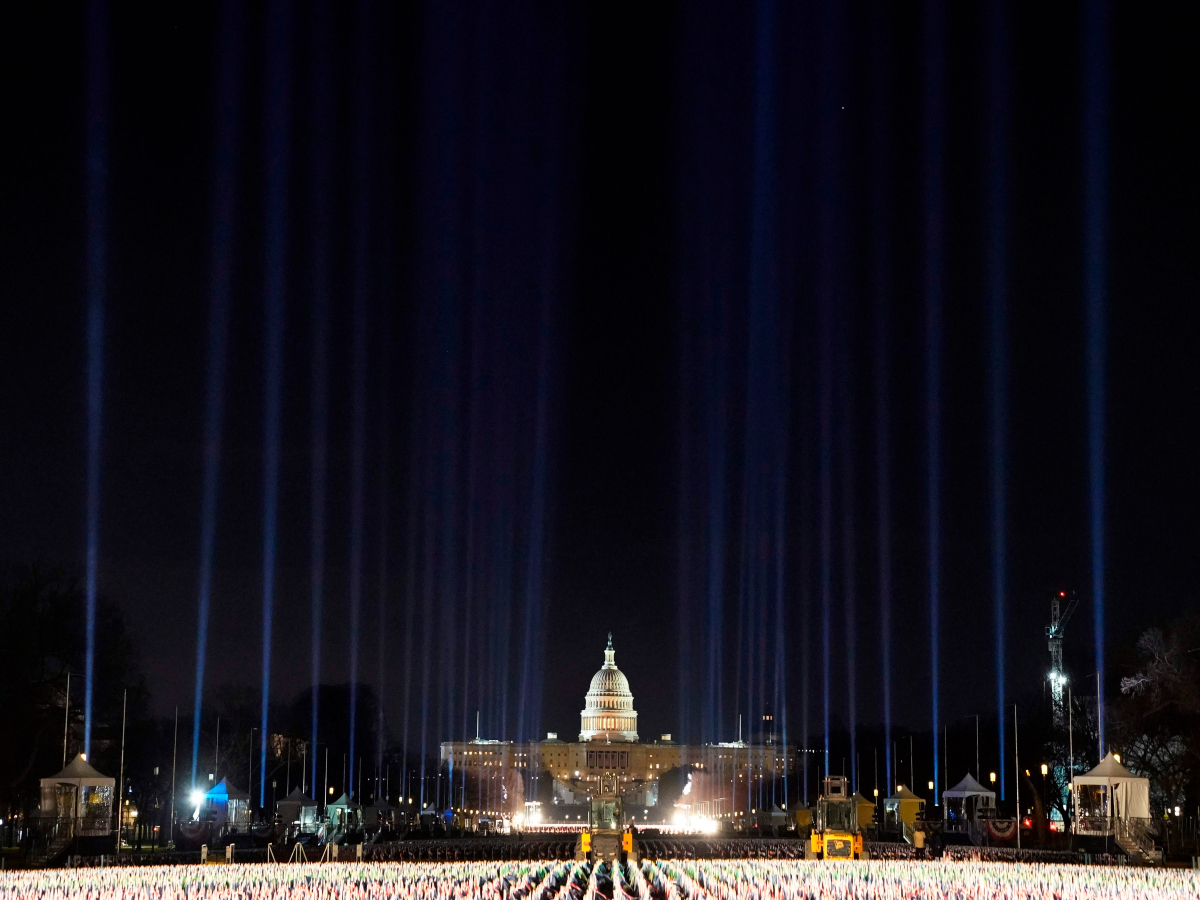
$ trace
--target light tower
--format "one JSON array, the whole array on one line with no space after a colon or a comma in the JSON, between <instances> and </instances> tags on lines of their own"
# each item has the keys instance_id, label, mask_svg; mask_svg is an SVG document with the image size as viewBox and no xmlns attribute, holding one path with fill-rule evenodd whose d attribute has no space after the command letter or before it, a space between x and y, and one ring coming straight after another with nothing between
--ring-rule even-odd
<instances>
[{"instance_id":1,"label":"light tower","mask_svg":"<svg viewBox=\"0 0 1200 900\"><path fill-rule=\"evenodd\" d=\"M1051 620L1046 629L1051 660L1049 680L1051 694L1053 723L1056 728L1062 727L1065 719L1064 690L1067 679L1063 671L1062 656L1062 643L1066 625L1078 603L1078 595L1072 594L1063 611L1062 604L1067 597L1066 592L1061 592L1051 600Z\"/></svg>"}]
</instances>

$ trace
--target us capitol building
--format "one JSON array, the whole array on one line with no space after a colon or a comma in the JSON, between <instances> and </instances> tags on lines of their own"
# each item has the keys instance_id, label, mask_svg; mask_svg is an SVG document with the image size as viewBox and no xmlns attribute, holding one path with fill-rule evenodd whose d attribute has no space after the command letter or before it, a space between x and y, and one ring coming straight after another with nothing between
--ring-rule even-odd
<instances>
[{"instance_id":1,"label":"us capitol building","mask_svg":"<svg viewBox=\"0 0 1200 900\"><path fill-rule=\"evenodd\" d=\"M743 805L736 796L749 790L748 780L779 778L796 773L796 749L775 741L772 716L764 716L764 733L753 741L692 745L675 743L670 734L662 734L658 740L646 742L639 739L634 698L627 678L616 665L612 637L609 633L603 664L592 678L585 700L577 742L562 741L551 731L543 741L513 742L478 739L467 742L445 742L440 745L440 758L455 782L464 779L464 804L469 807L473 793L496 795L488 785L506 786L505 795L527 793L514 787L549 779L554 796L541 806L548 817L584 802L603 777L618 779L628 803L648 809L658 805L658 779L672 770L688 765L693 773L705 773L706 790L697 791L697 801L708 804L707 815L731 815ZM515 809L521 801L515 797L504 804Z\"/></svg>"}]
</instances>

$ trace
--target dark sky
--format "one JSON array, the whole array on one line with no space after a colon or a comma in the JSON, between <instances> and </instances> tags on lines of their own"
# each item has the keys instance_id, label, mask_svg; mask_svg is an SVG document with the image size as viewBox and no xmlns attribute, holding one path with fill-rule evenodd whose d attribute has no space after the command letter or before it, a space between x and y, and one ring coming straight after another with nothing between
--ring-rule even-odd
<instances>
[{"instance_id":1,"label":"dark sky","mask_svg":"<svg viewBox=\"0 0 1200 900\"><path fill-rule=\"evenodd\" d=\"M820 314L834 311L833 670L844 672L846 572L854 573L858 721L880 721L873 244L880 209L890 241L887 313L895 721L928 728L924 99L923 6L569 5L428 4L397 11L369 2L336 5L324 27L313 3L296 5L290 17L280 483L273 694L289 698L309 684L314 252L328 252L328 443L323 678L347 679L352 596L356 384L363 398L360 673L374 683L383 634L385 707L393 737L426 710L429 739L457 730L478 705L492 733L574 732L583 692L611 629L647 735L690 728L695 736L732 738L737 711L784 704L797 727L807 633L810 721L820 722ZM127 613L158 710L191 707L195 656L205 387L209 376L218 112L233 102L216 77L222 45L238 60L233 246L208 683L258 683L263 559L264 275L268 230L268 13L251 7L237 32L215 7L111 8L99 584ZM1107 206L1106 574L1110 655L1131 644L1139 629L1193 609L1197 522L1197 119L1194 35L1180 8L1119 4L1111 20ZM1052 593L1076 590L1084 599L1068 633L1068 662L1083 676L1092 664L1085 355L1082 6L1014 3L1009 9L1007 408L1009 660L1013 694L1036 689L1047 663L1043 630ZM0 555L81 574L85 551L85 26L79 10L33 5L5 13L0 404ZM943 719L994 710L986 240L989 29L984 11L950 4L945 35L941 528ZM723 607L712 620L696 581L712 558L694 539L711 525L714 447L723 448ZM363 297L364 358L355 368L355 297ZM318 191L318 131L330 141L326 188ZM848 702L839 676L832 703L841 722ZM870 179L879 157L888 163L884 193Z\"/></svg>"}]
</instances>

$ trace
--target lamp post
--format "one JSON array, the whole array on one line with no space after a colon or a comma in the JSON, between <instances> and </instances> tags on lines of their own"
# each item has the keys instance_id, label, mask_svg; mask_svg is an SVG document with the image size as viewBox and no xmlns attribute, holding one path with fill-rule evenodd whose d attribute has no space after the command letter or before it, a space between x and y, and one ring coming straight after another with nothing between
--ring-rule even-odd
<instances>
[{"instance_id":1,"label":"lamp post","mask_svg":"<svg viewBox=\"0 0 1200 900\"><path fill-rule=\"evenodd\" d=\"M1044 806L1044 814L1048 821L1050 812L1046 804L1048 797L1046 790L1046 778L1048 774L1049 768L1047 763L1042 763L1040 768L1043 784L1043 790L1042 794Z\"/></svg>"}]
</instances>

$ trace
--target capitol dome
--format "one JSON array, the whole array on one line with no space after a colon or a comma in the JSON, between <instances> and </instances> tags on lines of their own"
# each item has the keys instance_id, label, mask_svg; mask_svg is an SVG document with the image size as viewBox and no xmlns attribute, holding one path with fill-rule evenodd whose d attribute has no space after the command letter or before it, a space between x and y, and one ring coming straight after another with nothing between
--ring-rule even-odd
<instances>
[{"instance_id":1,"label":"capitol dome","mask_svg":"<svg viewBox=\"0 0 1200 900\"><path fill-rule=\"evenodd\" d=\"M611 741L632 742L637 741L637 714L633 707L633 698L627 678L615 665L611 632L605 652L605 663L593 677L585 699L585 707L581 714L581 724L580 741Z\"/></svg>"}]
</instances>

